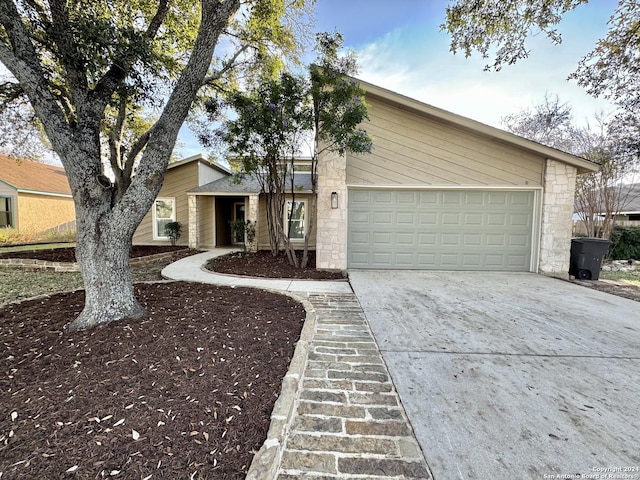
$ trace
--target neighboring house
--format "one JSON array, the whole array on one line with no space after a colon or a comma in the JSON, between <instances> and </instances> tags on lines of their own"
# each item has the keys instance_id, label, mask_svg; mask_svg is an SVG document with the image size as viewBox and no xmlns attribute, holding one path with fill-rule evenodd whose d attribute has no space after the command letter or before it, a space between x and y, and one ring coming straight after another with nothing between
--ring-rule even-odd
<instances>
[{"instance_id":1,"label":"neighboring house","mask_svg":"<svg viewBox=\"0 0 640 480\"><path fill-rule=\"evenodd\" d=\"M37 233L72 225L75 220L75 212L73 200L64 168L25 160L18 160L0 154L0 228L9 227L14 228L23 233Z\"/></svg>"},{"instance_id":2,"label":"neighboring house","mask_svg":"<svg viewBox=\"0 0 640 480\"><path fill-rule=\"evenodd\" d=\"M627 226L640 226L640 183L627 185L621 189L621 194L620 196L622 205L620 213L616 216L614 221L616 225Z\"/></svg>"},{"instance_id":3,"label":"neighboring house","mask_svg":"<svg viewBox=\"0 0 640 480\"><path fill-rule=\"evenodd\" d=\"M144 244L149 245L170 243L170 238L164 233L164 225L170 222L177 221L182 225L182 235L176 244L181 245L188 245L189 206L187 192L190 189L231 175L231 171L221 165L210 162L200 154L169 164L163 185L153 205L141 222L136 231L133 238L133 244ZM212 238L214 217L212 212L208 212L203 208L200 214L200 227L203 231L201 248L214 245Z\"/></svg>"},{"instance_id":4,"label":"neighboring house","mask_svg":"<svg viewBox=\"0 0 640 480\"><path fill-rule=\"evenodd\" d=\"M619 226L640 226L640 184L637 183L620 186L619 201L620 212L614 216L614 225ZM579 235L586 235L587 229L582 219L583 215L579 211L578 205L576 203L573 217L574 227L574 234ZM594 214L594 219L599 222L603 221L605 216L605 212L599 212Z\"/></svg>"},{"instance_id":5,"label":"neighboring house","mask_svg":"<svg viewBox=\"0 0 640 480\"><path fill-rule=\"evenodd\" d=\"M576 175L598 170L594 163L417 101L371 84L360 82L367 93L370 120L364 126L375 140L372 154L325 155L319 161L318 178L316 236L311 242L316 250L316 265L322 269L424 269L539 272L566 276L568 272ZM244 219L256 220L259 247L266 247L264 208L257 184L248 181L238 184L221 179L189 189L188 242L191 247L211 247L234 244L229 227L229 220ZM297 192L295 209L302 234L308 220L305 216L310 192L303 187Z\"/></svg>"}]
</instances>

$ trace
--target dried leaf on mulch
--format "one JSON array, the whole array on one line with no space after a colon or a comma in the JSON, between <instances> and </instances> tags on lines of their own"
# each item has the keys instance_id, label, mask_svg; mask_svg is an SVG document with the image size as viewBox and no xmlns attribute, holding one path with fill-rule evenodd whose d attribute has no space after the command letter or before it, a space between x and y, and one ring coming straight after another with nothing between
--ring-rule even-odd
<instances>
[{"instance_id":1,"label":"dried leaf on mulch","mask_svg":"<svg viewBox=\"0 0 640 480\"><path fill-rule=\"evenodd\" d=\"M137 295L150 315L142 321L124 321L86 332L63 333L63 326L82 310L84 297L81 291L6 306L0 310L0 475L1 479L113 478L142 479L244 479L253 456L265 440L271 414L305 317L304 307L289 297L257 290L177 282L137 285Z\"/></svg>"}]
</instances>

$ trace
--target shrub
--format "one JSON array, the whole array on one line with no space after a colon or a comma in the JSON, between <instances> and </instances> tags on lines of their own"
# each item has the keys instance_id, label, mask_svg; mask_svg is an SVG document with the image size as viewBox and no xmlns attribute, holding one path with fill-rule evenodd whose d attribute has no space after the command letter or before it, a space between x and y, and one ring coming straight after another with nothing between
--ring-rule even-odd
<instances>
[{"instance_id":1,"label":"shrub","mask_svg":"<svg viewBox=\"0 0 640 480\"><path fill-rule=\"evenodd\" d=\"M640 259L640 227L627 227L615 226L611 236L611 240L613 244L609 252L609 258L615 260Z\"/></svg>"},{"instance_id":2,"label":"shrub","mask_svg":"<svg viewBox=\"0 0 640 480\"><path fill-rule=\"evenodd\" d=\"M9 245L13 244L20 243L20 235L17 230L13 228L8 227L6 228L0 228L0 245Z\"/></svg>"},{"instance_id":3,"label":"shrub","mask_svg":"<svg viewBox=\"0 0 640 480\"><path fill-rule=\"evenodd\" d=\"M164 230L165 234L169 236L172 246L175 246L177 240L180 239L182 226L179 222L170 222L165 225Z\"/></svg>"},{"instance_id":4,"label":"shrub","mask_svg":"<svg viewBox=\"0 0 640 480\"><path fill-rule=\"evenodd\" d=\"M19 231L14 228L0 228L0 246L19 245L46 243L66 243L75 242L76 238L76 231L71 229L63 231L59 231L51 230L38 232L26 231Z\"/></svg>"}]
</instances>

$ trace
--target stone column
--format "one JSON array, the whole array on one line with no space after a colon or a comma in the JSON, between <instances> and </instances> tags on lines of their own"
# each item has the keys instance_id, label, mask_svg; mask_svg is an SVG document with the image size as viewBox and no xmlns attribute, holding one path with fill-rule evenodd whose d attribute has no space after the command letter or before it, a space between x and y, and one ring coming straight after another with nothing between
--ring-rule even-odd
<instances>
[{"instance_id":1,"label":"stone column","mask_svg":"<svg viewBox=\"0 0 640 480\"><path fill-rule=\"evenodd\" d=\"M194 249L198 248L199 243L198 232L199 234L198 217L198 195L188 195L188 247Z\"/></svg>"},{"instance_id":2,"label":"stone column","mask_svg":"<svg viewBox=\"0 0 640 480\"><path fill-rule=\"evenodd\" d=\"M259 194L252 194L247 197L245 204L245 220L249 220L252 222L255 229L256 235L253 242L248 246L249 251L253 252L257 251L257 238L258 226L257 224L259 212Z\"/></svg>"},{"instance_id":3,"label":"stone column","mask_svg":"<svg viewBox=\"0 0 640 480\"><path fill-rule=\"evenodd\" d=\"M539 272L560 277L568 277L572 231L572 218L574 210L574 199L577 171L576 167L560 162L547 159L545 171L543 200L539 266Z\"/></svg>"},{"instance_id":4,"label":"stone column","mask_svg":"<svg viewBox=\"0 0 640 480\"><path fill-rule=\"evenodd\" d=\"M345 270L347 266L347 199L346 176L346 156L331 152L321 155L318 164L318 177L316 239L316 265L317 269L338 270ZM332 208L331 200L333 191L338 195L338 208Z\"/></svg>"}]
</instances>

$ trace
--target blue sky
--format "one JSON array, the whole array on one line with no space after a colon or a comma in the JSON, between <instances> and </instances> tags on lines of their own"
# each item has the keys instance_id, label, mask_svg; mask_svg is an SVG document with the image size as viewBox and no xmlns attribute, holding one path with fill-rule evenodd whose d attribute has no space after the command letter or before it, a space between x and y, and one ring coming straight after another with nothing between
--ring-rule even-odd
<instances>
[{"instance_id":1,"label":"blue sky","mask_svg":"<svg viewBox=\"0 0 640 480\"><path fill-rule=\"evenodd\" d=\"M340 31L343 35L346 47L356 51L361 72L357 76L363 80L441 108L499 128L501 117L517 112L542 101L546 93L553 95L558 94L561 100L572 105L576 124L583 124L597 113L612 111L611 105L606 101L592 98L573 82L567 81L567 77L576 67L580 59L592 49L598 39L606 34L608 20L618 3L614 0L595 0L566 15L559 26L564 42L556 47L541 34L529 39L530 57L513 66L506 66L499 72L486 72L482 69L487 62L479 54L466 59L461 53L454 56L449 50L450 37L439 29L444 20L447 0L317 0L315 31ZM180 139L186 145L180 150L185 157L201 150L184 134Z\"/></svg>"}]
</instances>

